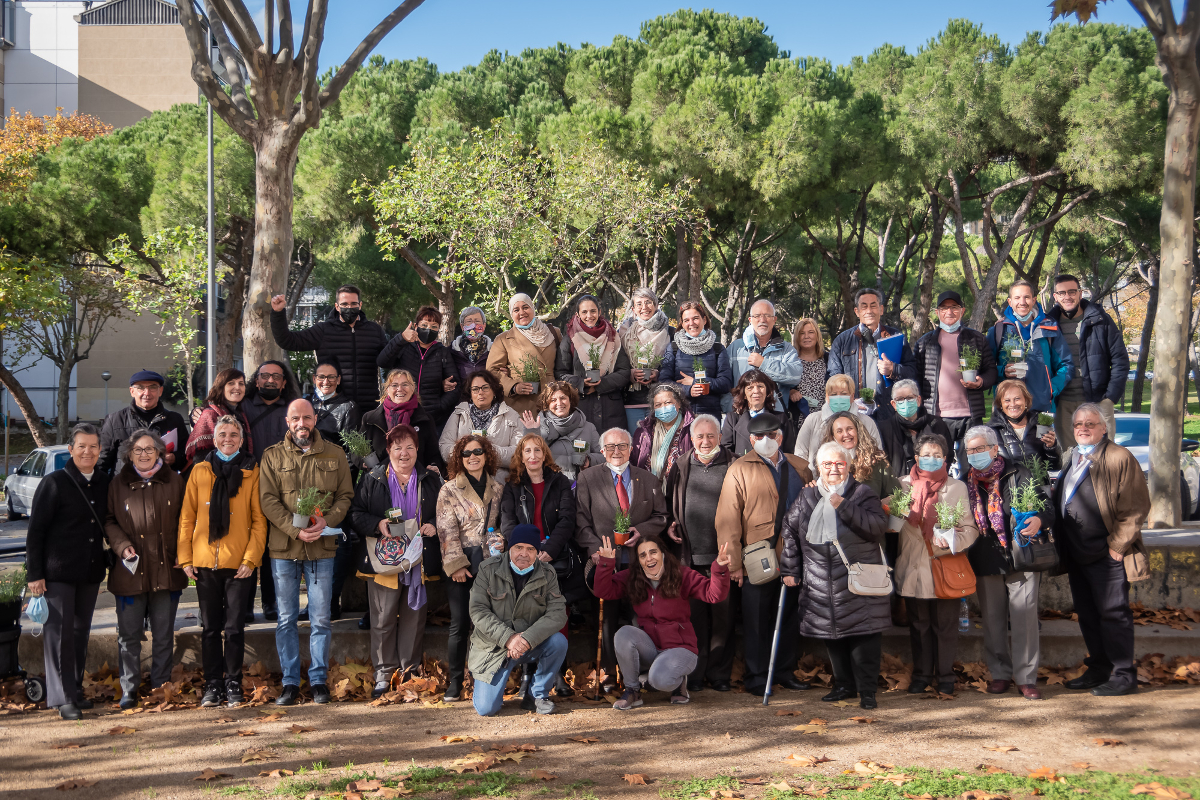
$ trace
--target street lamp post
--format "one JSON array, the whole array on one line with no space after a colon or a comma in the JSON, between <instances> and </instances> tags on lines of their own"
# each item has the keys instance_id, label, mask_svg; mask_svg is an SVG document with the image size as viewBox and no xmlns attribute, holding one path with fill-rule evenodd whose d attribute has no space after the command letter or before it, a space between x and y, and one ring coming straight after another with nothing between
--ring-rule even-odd
<instances>
[{"instance_id":1,"label":"street lamp post","mask_svg":"<svg viewBox=\"0 0 1200 800\"><path fill-rule=\"evenodd\" d=\"M105 418L107 418L109 411L109 406L108 383L112 376L111 372L107 370L101 372L101 377L105 383Z\"/></svg>"}]
</instances>

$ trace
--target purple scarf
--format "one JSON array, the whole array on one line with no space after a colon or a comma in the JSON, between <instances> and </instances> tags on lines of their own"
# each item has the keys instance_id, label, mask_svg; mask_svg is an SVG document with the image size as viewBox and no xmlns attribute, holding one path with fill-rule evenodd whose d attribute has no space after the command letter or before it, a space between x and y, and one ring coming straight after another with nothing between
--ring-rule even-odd
<instances>
[{"instance_id":1,"label":"purple scarf","mask_svg":"<svg viewBox=\"0 0 1200 800\"><path fill-rule=\"evenodd\" d=\"M1004 467L1004 460L997 457L988 468L981 472L971 467L967 477L968 499L978 528L983 536L989 527L994 532L1001 546L1006 548L1007 540L999 479ZM982 496L978 486L983 486L987 491L986 497Z\"/></svg>"},{"instance_id":2,"label":"purple scarf","mask_svg":"<svg viewBox=\"0 0 1200 800\"><path fill-rule=\"evenodd\" d=\"M402 489L394 468L389 464L387 471L389 488L392 507L401 509L406 519L416 519L419 527L420 521L419 514L417 469L413 469L406 484ZM419 610L427 603L427 595L422 581L423 563L422 569L397 573L398 584L410 587L407 593L410 610Z\"/></svg>"}]
</instances>

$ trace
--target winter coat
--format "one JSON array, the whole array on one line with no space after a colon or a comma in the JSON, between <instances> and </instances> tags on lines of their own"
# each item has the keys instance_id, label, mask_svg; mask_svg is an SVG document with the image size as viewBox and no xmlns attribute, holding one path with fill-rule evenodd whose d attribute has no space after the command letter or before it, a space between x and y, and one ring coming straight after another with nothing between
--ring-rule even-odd
<instances>
[{"instance_id":1,"label":"winter coat","mask_svg":"<svg viewBox=\"0 0 1200 800\"><path fill-rule=\"evenodd\" d=\"M460 381L458 365L451 350L436 340L426 349L422 350L418 342L404 341L403 334L396 334L379 355L376 362L385 376L390 369L404 369L411 373L416 384L421 406L433 419L439 431L461 396L461 383L457 383L452 390L446 392L443 385L445 378L453 378L456 382Z\"/></svg>"},{"instance_id":2,"label":"winter coat","mask_svg":"<svg viewBox=\"0 0 1200 800\"><path fill-rule=\"evenodd\" d=\"M1032 412L1027 417L1027 423L1023 439L1018 439L1015 431L1008 419L1001 413L994 414L987 424L996 431L999 442L999 454L1011 462L1022 462L1031 457L1037 457L1044 461L1048 471L1059 470L1061 462L1057 447L1047 447L1036 434L1037 424L1036 413Z\"/></svg>"},{"instance_id":3,"label":"winter coat","mask_svg":"<svg viewBox=\"0 0 1200 800\"><path fill-rule=\"evenodd\" d=\"M979 534L977 541L967 552L973 570L977 576L1006 575L1016 572L1012 555L1013 539L1011 500L1018 487L1030 479L1030 472L1022 463L1006 458L1000 479L1001 506L1005 525L1006 544L1002 546L998 537L989 524ZM1036 515L1041 519L1040 531L1051 531L1056 516L1049 498L1049 487L1042 487L1040 493L1046 501L1046 509ZM986 505L986 495L980 486L980 500ZM968 513L973 516L973 511L967 502ZM968 471L964 476L964 480L970 480Z\"/></svg>"},{"instance_id":4,"label":"winter coat","mask_svg":"<svg viewBox=\"0 0 1200 800\"><path fill-rule=\"evenodd\" d=\"M801 636L824 639L835 639L883 632L891 626L889 596L874 597L857 595L849 591L847 582L848 570L833 543L815 545L807 541L808 524L812 513L821 498L817 487L807 487L788 511L784 521L782 536L784 546L780 564L781 574L800 579L799 614ZM875 492L849 477L841 503L835 513L844 527L837 536L848 563L879 564L885 563L881 547L887 525L887 517Z\"/></svg>"},{"instance_id":5,"label":"winter coat","mask_svg":"<svg viewBox=\"0 0 1200 800\"><path fill-rule=\"evenodd\" d=\"M499 531L499 513L503 488L492 477L485 477L486 485L484 497L480 498L470 483L465 470L446 482L439 492L436 509L436 524L440 542L443 572L449 577L463 567L470 567L471 561L466 549L480 547L484 549L484 558L488 557L489 548L504 549L504 540Z\"/></svg>"},{"instance_id":6,"label":"winter coat","mask_svg":"<svg viewBox=\"0 0 1200 800\"><path fill-rule=\"evenodd\" d=\"M749 411L738 412L731 410L724 418L721 430L721 445L729 449L737 457L744 455L752 449L749 431L750 422L753 418ZM782 449L788 451L794 449L798 432L794 429L792 417L777 411L771 411L783 420L783 432L784 436Z\"/></svg>"},{"instance_id":7,"label":"winter coat","mask_svg":"<svg viewBox=\"0 0 1200 800\"><path fill-rule=\"evenodd\" d=\"M354 492L346 455L340 447L323 439L319 431L313 431L309 452L303 452L294 442L290 433L283 441L268 448L262 458L259 482L261 508L269 523L268 547L270 558L290 560L317 560L334 557L340 537L329 535L310 543L298 539L300 529L292 524L297 496L302 489L314 487L330 496L323 515L328 527L341 527L349 511Z\"/></svg>"},{"instance_id":8,"label":"winter coat","mask_svg":"<svg viewBox=\"0 0 1200 800\"><path fill-rule=\"evenodd\" d=\"M1099 305L1088 300L1081 300L1082 317L1077 330L1079 342L1079 357L1076 366L1082 376L1084 397L1087 402L1099 403L1105 398L1119 405L1123 400L1125 387L1129 374L1129 356L1120 331L1113 320ZM1047 314L1056 322L1061 322L1064 311L1057 303Z\"/></svg>"},{"instance_id":9,"label":"winter coat","mask_svg":"<svg viewBox=\"0 0 1200 800\"><path fill-rule=\"evenodd\" d=\"M204 460L208 453L215 449L214 437L216 421L223 416L230 415L229 410L222 406L207 404L201 409L201 414L186 442L185 451L186 462L189 466ZM231 415L238 419L242 426L243 442L239 451L244 454L253 455L252 431L242 403L239 403L237 408Z\"/></svg>"},{"instance_id":10,"label":"winter coat","mask_svg":"<svg viewBox=\"0 0 1200 800\"><path fill-rule=\"evenodd\" d=\"M272 403L266 403L258 393L248 396L241 404L248 418L251 432L252 452L256 461L260 462L267 448L284 440L288 432L286 417L289 402L284 399L279 399Z\"/></svg>"},{"instance_id":11,"label":"winter coat","mask_svg":"<svg viewBox=\"0 0 1200 800\"><path fill-rule=\"evenodd\" d=\"M637 627L645 631L659 651L678 648L685 649L694 654L698 653L697 638L691 619L691 600L697 600L712 604L723 602L729 595L729 571L727 567L713 562L709 578L686 566L681 566L682 582L679 597L668 598L661 595L661 588L651 587L645 600L633 606ZM616 559L600 557L594 581L594 594L600 598L614 601L626 598L626 588L632 569L642 569L638 565L616 572Z\"/></svg>"},{"instance_id":12,"label":"winter coat","mask_svg":"<svg viewBox=\"0 0 1200 800\"><path fill-rule=\"evenodd\" d=\"M560 472L546 469L543 473L544 479L541 512L542 529L545 537L540 548L554 559L559 558L563 551L574 538L576 522L576 500L571 481ZM509 540L512 530L519 524L537 524L534 520L534 495L528 474L523 474L519 483L505 482L502 494L500 516L500 529L505 541Z\"/></svg>"},{"instance_id":13,"label":"winter coat","mask_svg":"<svg viewBox=\"0 0 1200 800\"><path fill-rule=\"evenodd\" d=\"M109 569L108 592L118 596L131 596L156 591L180 591L188 585L187 576L180 567L177 556L179 521L185 487L183 479L172 470L162 467L147 482L141 478L131 464L126 464L110 483L105 531L108 544L119 560ZM120 560L125 550L132 545L139 558L136 570L132 575Z\"/></svg>"},{"instance_id":14,"label":"winter coat","mask_svg":"<svg viewBox=\"0 0 1200 800\"><path fill-rule=\"evenodd\" d=\"M584 420L582 426L559 436L554 435L554 428L536 431L545 439L556 463L568 478L575 480L583 469L585 462L593 466L605 463L600 448L600 433L594 424L580 412L580 418ZM587 442L587 449L583 452L576 452L573 445L576 440Z\"/></svg>"},{"instance_id":15,"label":"winter coat","mask_svg":"<svg viewBox=\"0 0 1200 800\"><path fill-rule=\"evenodd\" d=\"M327 440L345 449L342 437L346 432L359 430L361 422L361 414L356 403L347 395L339 391L331 397L323 400L318 398L315 392L308 397L314 408L317 419L316 427Z\"/></svg>"},{"instance_id":16,"label":"winter coat","mask_svg":"<svg viewBox=\"0 0 1200 800\"><path fill-rule=\"evenodd\" d=\"M528 432L519 414L502 401L500 407L485 431L489 443L496 449L500 463L495 478L501 482L507 480L510 464L518 442ZM471 419L469 401L464 401L456 406L442 429L438 447L443 463L448 460L457 441L464 436L469 435L474 429Z\"/></svg>"},{"instance_id":17,"label":"winter coat","mask_svg":"<svg viewBox=\"0 0 1200 800\"><path fill-rule=\"evenodd\" d=\"M728 544L728 552L731 558L730 572L739 572L742 568L742 550L747 546L774 536L776 516L779 504L779 491L770 468L757 453L752 451L734 462L727 471L722 488L716 519L718 546ZM804 463L794 455L784 455L796 472L800 473ZM776 547L777 553L782 549L781 538ZM789 483L789 495L793 491Z\"/></svg>"},{"instance_id":18,"label":"winter coat","mask_svg":"<svg viewBox=\"0 0 1200 800\"><path fill-rule=\"evenodd\" d=\"M760 353L763 357L762 364L757 368L773 380L778 385L777 407L786 408L787 392L798 385L804 368L803 363L794 347L783 339L777 328L772 330L766 347L760 348L753 327L748 326L741 337L730 344L727 353L731 368L732 386L736 385L742 374L752 368L748 361L748 356L753 353Z\"/></svg>"},{"instance_id":19,"label":"winter coat","mask_svg":"<svg viewBox=\"0 0 1200 800\"><path fill-rule=\"evenodd\" d=\"M965 389L972 418L981 421L986 413L984 396L987 390L993 388L1000 380L993 351L983 333L964 326L959 328L959 350L968 345L978 351L980 358L978 377L982 378L982 387L978 389ZM941 364L941 350L939 340L940 328L936 328L918 339L914 347L920 393L925 410L932 414L936 414Z\"/></svg>"},{"instance_id":20,"label":"winter coat","mask_svg":"<svg viewBox=\"0 0 1200 800\"><path fill-rule=\"evenodd\" d=\"M503 400L519 414L528 411L538 414L539 394L523 395L513 394L513 387L522 380L515 374L517 369L527 357L537 358L541 369L539 381L543 386L553 380L558 345L562 338L561 332L555 326L550 326L553 333L553 340L546 347L538 348L522 333L514 327L495 338L488 356L487 369L495 374L500 381L504 392Z\"/></svg>"},{"instance_id":21,"label":"winter coat","mask_svg":"<svg viewBox=\"0 0 1200 800\"><path fill-rule=\"evenodd\" d=\"M384 462L360 478L349 513L348 523L344 528L353 541L354 562L358 572L369 575L375 573L368 558L365 537L380 537L379 523L386 518L387 510L393 507L387 473L390 464ZM418 477L418 528L426 523L435 524L438 498L443 484L441 476L417 463L415 467ZM422 571L426 577L437 575L441 570L440 544L437 537L423 537Z\"/></svg>"},{"instance_id":22,"label":"winter coat","mask_svg":"<svg viewBox=\"0 0 1200 800\"><path fill-rule=\"evenodd\" d=\"M1127 579L1132 582L1148 579L1150 575L1147 553L1141 532L1150 511L1150 500L1146 479L1136 458L1125 448L1105 438L1087 457L1092 462L1089 470L1100 513L1108 533L1107 548L1123 555ZM1063 470L1055 484L1052 497L1054 511L1061 509L1062 494L1074 452L1073 448L1063 454ZM1067 538L1061 529L1064 521L1060 518L1056 541L1064 563L1070 561L1066 552Z\"/></svg>"},{"instance_id":23,"label":"winter coat","mask_svg":"<svg viewBox=\"0 0 1200 800\"><path fill-rule=\"evenodd\" d=\"M467 667L476 679L490 682L508 660L506 644L514 634L520 633L532 650L563 628L567 621L567 607L554 569L549 563L536 560L522 590L518 596L508 553L486 559L481 563L470 592L469 613L473 627L470 639Z\"/></svg>"},{"instance_id":24,"label":"winter coat","mask_svg":"<svg viewBox=\"0 0 1200 800\"><path fill-rule=\"evenodd\" d=\"M460 386L467 381L473 373L487 369L487 362L493 342L492 337L483 336L484 346L477 360L473 361L470 355L465 348L465 335L460 335L451 342L451 351L458 369Z\"/></svg>"},{"instance_id":25,"label":"winter coat","mask_svg":"<svg viewBox=\"0 0 1200 800\"><path fill-rule=\"evenodd\" d=\"M215 544L209 544L210 499L214 482L214 475L211 465L206 461L199 461L191 471L184 496L179 521L177 555L180 566L217 569L236 569L244 565L254 568L260 567L266 546L268 522L262 511L260 495L260 467L256 463L251 470L242 469L242 482L237 494L229 500L230 520L227 534Z\"/></svg>"},{"instance_id":26,"label":"winter coat","mask_svg":"<svg viewBox=\"0 0 1200 800\"><path fill-rule=\"evenodd\" d=\"M689 478L693 470L715 469L720 470L722 475L727 474L729 466L737 459L730 451L722 446L707 467L694 463L693 456L677 460L663 482L663 493L667 501L671 521L678 524L678 532L683 541L678 548L678 555L683 565L691 565L694 551L685 521L685 503ZM716 522L715 518L712 522L714 534Z\"/></svg>"},{"instance_id":27,"label":"winter coat","mask_svg":"<svg viewBox=\"0 0 1200 800\"><path fill-rule=\"evenodd\" d=\"M1037 303L1034 317L1030 324L1032 333L1025 336L1025 361L1030 365L1023 381L1032 395L1031 409L1052 414L1055 408L1055 400L1069 381L1074 371L1074 366L1069 347L1062 335L1055 320L1044 314L1041 305ZM1009 352L1003 348L1003 341L1009 335L1018 336L1016 316L1011 308L1006 308L1004 318L996 323L988 333L988 342L996 361L1000 380L1005 380L1005 371L1009 361Z\"/></svg>"},{"instance_id":28,"label":"winter coat","mask_svg":"<svg viewBox=\"0 0 1200 800\"><path fill-rule=\"evenodd\" d=\"M689 399L694 415L709 414L720 419L722 414L722 398L733 390L734 382L728 351L720 342L715 341L710 349L699 357L703 365L710 388L707 395L691 396L691 386L680 383L683 376L694 378L694 356L683 353L672 340L668 346L660 366L659 381L675 382Z\"/></svg>"},{"instance_id":29,"label":"winter coat","mask_svg":"<svg viewBox=\"0 0 1200 800\"><path fill-rule=\"evenodd\" d=\"M357 403L361 412L374 407L378 403L379 389L377 358L388 343L388 337L381 325L360 316L352 327L341 320L335 307L324 320L304 330L296 331L289 330L286 311L271 311L270 319L273 337L280 347L288 351L315 351L317 362L335 356L342 371L342 382L339 388Z\"/></svg>"},{"instance_id":30,"label":"winter coat","mask_svg":"<svg viewBox=\"0 0 1200 800\"><path fill-rule=\"evenodd\" d=\"M647 405L650 401L649 394L650 387L654 384L665 379L662 375L662 363L656 368L657 374L655 380L650 382L649 386L641 384L632 383L633 378L631 373L631 383L625 392L624 402L627 407ZM677 331L676 327L667 325L668 341L667 346L669 350ZM632 362L632 356L626 351L626 358L630 359L631 369L637 368ZM618 330L622 327L618 324ZM625 350L624 345L621 350ZM665 359L665 350L663 355ZM624 423L622 427L628 424Z\"/></svg>"},{"instance_id":31,"label":"winter coat","mask_svg":"<svg viewBox=\"0 0 1200 800\"><path fill-rule=\"evenodd\" d=\"M613 370L600 378L599 384L594 391L584 385L586 369L570 338L564 335L558 345L554 371L557 379L571 384L580 394L579 408L587 419L599 432L615 427L627 427L624 394L625 388L630 385L632 367L624 348L617 344L617 355Z\"/></svg>"},{"instance_id":32,"label":"winter coat","mask_svg":"<svg viewBox=\"0 0 1200 800\"><path fill-rule=\"evenodd\" d=\"M26 538L26 570L29 583L40 580L80 584L100 583L105 577L106 566L104 521L107 515L109 477L96 466L90 482L86 481L72 459L62 469L51 472L39 482L33 498Z\"/></svg>"},{"instance_id":33,"label":"winter coat","mask_svg":"<svg viewBox=\"0 0 1200 800\"><path fill-rule=\"evenodd\" d=\"M919 407L915 421L917 427L913 431L903 425L898 413L877 422L877 424L884 451L888 457L892 474L900 477L908 475L916 461L915 442L924 434L937 434L943 436L950 450L946 466L955 464L955 442L946 423L940 417L930 414L924 407Z\"/></svg>"},{"instance_id":34,"label":"winter coat","mask_svg":"<svg viewBox=\"0 0 1200 800\"><path fill-rule=\"evenodd\" d=\"M614 475L605 462L580 472L576 482L576 543L590 556L598 550L602 543L602 537L613 535L615 515L620 509L615 487ZM659 535L667 528L667 505L661 490L660 481L650 473L631 464L629 468L632 484L629 500L629 523L644 536Z\"/></svg>"},{"instance_id":35,"label":"winter coat","mask_svg":"<svg viewBox=\"0 0 1200 800\"><path fill-rule=\"evenodd\" d=\"M859 333L861 325L855 325L836 336L830 346L827 361L827 377L842 374L848 375L854 383L856 397L862 388L875 389L875 402L878 408L877 417L886 417L894 412L889 405L891 398L891 387L897 381L903 379L918 380L917 360L906 337L902 347L900 360L897 364L889 381L880 373L875 386L864 386L865 367L862 358L865 343ZM899 329L880 323L879 328L879 339L902 333Z\"/></svg>"},{"instance_id":36,"label":"winter coat","mask_svg":"<svg viewBox=\"0 0 1200 800\"><path fill-rule=\"evenodd\" d=\"M417 432L418 437L417 458L418 462L427 466L436 466L444 474L447 468L437 446L437 428L433 420L419 403L412 413L409 423ZM386 437L389 428L387 424L385 410L381 402L377 407L363 415L361 421L361 429L371 443L372 453L365 462L368 470L388 461Z\"/></svg>"},{"instance_id":37,"label":"winter coat","mask_svg":"<svg viewBox=\"0 0 1200 800\"><path fill-rule=\"evenodd\" d=\"M135 431L141 428L147 428L162 437L174 430L176 442L173 451L176 460L169 466L176 472L182 471L186 465L184 452L188 439L188 430L183 416L176 412L168 410L161 402L153 409L145 411L137 407L132 400L129 405L112 412L103 421L100 434L101 455L96 467L109 475L115 475L123 466L118 457L119 445Z\"/></svg>"},{"instance_id":38,"label":"winter coat","mask_svg":"<svg viewBox=\"0 0 1200 800\"><path fill-rule=\"evenodd\" d=\"M936 599L933 580L931 560L920 521L915 523L910 519L905 521L899 534L899 552L893 576L896 592L899 596L923 599ZM956 552L961 553L969 549L979 536L979 531L971 513L966 484L961 481L948 477L938 493L936 502L945 503L950 506L961 505L965 512L955 537ZM951 553L950 549L931 544L934 558ZM905 490L911 487L911 478L906 474L900 481Z\"/></svg>"},{"instance_id":39,"label":"winter coat","mask_svg":"<svg viewBox=\"0 0 1200 800\"><path fill-rule=\"evenodd\" d=\"M659 424L651 409L651 413L639 421L633 436L632 449L630 463L652 473L654 426ZM686 456L691 450L690 425L694 417L692 410L683 412L683 417L669 446L667 455L659 479L664 479L673 464L678 458Z\"/></svg>"}]
</instances>

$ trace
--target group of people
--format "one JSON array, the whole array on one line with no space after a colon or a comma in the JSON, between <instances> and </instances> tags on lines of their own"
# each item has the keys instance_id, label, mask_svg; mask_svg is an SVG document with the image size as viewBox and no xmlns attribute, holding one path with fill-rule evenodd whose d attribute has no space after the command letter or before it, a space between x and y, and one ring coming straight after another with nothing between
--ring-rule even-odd
<instances>
[{"instance_id":1,"label":"group of people","mask_svg":"<svg viewBox=\"0 0 1200 800\"><path fill-rule=\"evenodd\" d=\"M910 345L882 321L882 296L860 290L853 310L860 323L834 337L827 353L817 322L803 318L785 341L769 300L753 303L748 328L727 349L717 341L703 305L683 302L676 330L648 288L633 292L627 317L614 326L594 296L582 296L562 331L539 318L527 294L510 298L510 328L490 338L483 309L467 307L451 346L439 343L443 316L430 307L393 338L364 316L357 288L341 286L329 318L304 331L289 331L282 296L272 299L272 331L284 350L315 350L314 391L304 398L287 364L265 361L249 379L237 368L221 371L191 426L161 404L163 377L145 370L131 377L131 406L71 431L71 462L42 481L34 500L27 549L30 590L47 596L50 613L44 636L49 702L65 719L78 719L88 632L101 581L117 599L123 708L139 704L143 628L153 630L152 686L170 679L174 617L182 589L194 580L201 611L204 706L240 704L244 633L261 579L263 617L274 622L284 684L279 705L298 703L305 676L313 702L325 703L331 629L347 579L366 581L375 696L420 669L430 581L443 581L450 610L447 701L460 700L469 668L476 711L495 715L515 669L523 708L546 714L571 690L563 678L571 611L598 615L605 690L623 683L615 709L637 708L650 687L683 704L702 688L730 691L736 622L741 621L747 692L810 688L795 675L800 635L824 640L834 669L830 702L858 696L863 708L875 707L883 631L896 622L910 627L914 666L911 691L953 692L959 602L977 593L994 694L1016 685L1025 698L1039 699L1037 597L1043 564L1028 557L1050 542L1056 568L1067 571L1088 652L1088 671L1067 686L1113 696L1136 688L1128 581L1148 577L1140 533L1150 501L1135 457L1113 441L1113 402L1123 394L1129 361L1112 320L1064 274L1055 285L1056 306L1044 313L1027 283L1013 284L1005 316L986 335L962 326L963 300L952 291L937 298L938 327ZM302 673L298 622L310 622L308 673ZM1054 413L1056 425L1039 431L1037 413ZM988 390L995 390L991 419L983 424ZM886 506L905 496L910 510Z\"/></svg>"}]
</instances>

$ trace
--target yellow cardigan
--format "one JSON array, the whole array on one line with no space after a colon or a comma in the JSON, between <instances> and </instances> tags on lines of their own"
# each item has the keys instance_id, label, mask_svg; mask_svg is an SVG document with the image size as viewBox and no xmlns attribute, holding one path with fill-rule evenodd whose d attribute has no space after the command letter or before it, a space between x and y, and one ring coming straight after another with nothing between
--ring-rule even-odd
<instances>
[{"instance_id":1,"label":"yellow cardigan","mask_svg":"<svg viewBox=\"0 0 1200 800\"><path fill-rule=\"evenodd\" d=\"M267 521L261 509L259 495L259 468L256 464L252 471L244 470L241 486L236 496L230 499L230 523L228 533L216 544L209 543L209 500L214 482L214 474L208 462L200 461L195 464L188 481L180 517L178 539L178 561L180 566L222 569L236 569L244 564L254 568L259 568L266 545Z\"/></svg>"}]
</instances>

